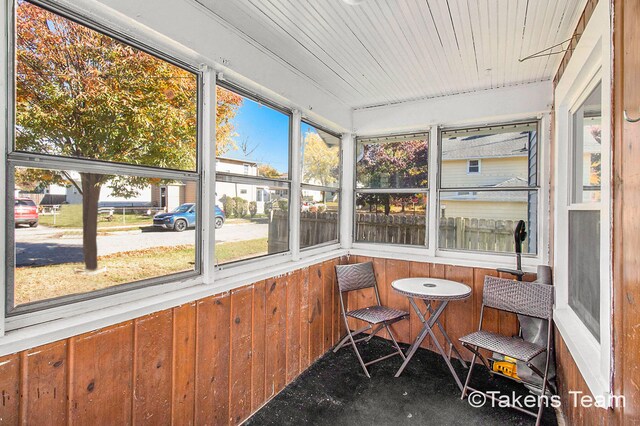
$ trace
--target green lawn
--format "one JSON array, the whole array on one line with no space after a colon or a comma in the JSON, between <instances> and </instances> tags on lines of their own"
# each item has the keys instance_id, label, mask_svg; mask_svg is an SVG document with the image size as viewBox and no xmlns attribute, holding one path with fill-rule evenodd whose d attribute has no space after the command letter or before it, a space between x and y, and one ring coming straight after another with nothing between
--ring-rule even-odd
<instances>
[{"instance_id":1,"label":"green lawn","mask_svg":"<svg viewBox=\"0 0 640 426\"><path fill-rule=\"evenodd\" d=\"M82 228L82 205L78 204L61 205L59 212L55 216L50 214L46 215L41 214L39 217L39 223L46 226L60 228ZM98 223L98 228L103 228L127 226L133 225L140 226L152 226L152 216L144 216L132 213L126 213L123 218L122 210L114 209L114 213L112 221L106 221L106 214L99 214Z\"/></svg>"},{"instance_id":2,"label":"green lawn","mask_svg":"<svg viewBox=\"0 0 640 426\"><path fill-rule=\"evenodd\" d=\"M99 257L98 262L99 268L107 268L104 272L93 275L78 273L85 266L81 263L70 263L33 267L20 267L15 269L15 304L18 305L56 297L93 291L117 285L194 269L195 253L194 246L184 245L181 246L158 247L142 250L123 252ZM268 247L266 238L252 240L216 244L216 257L219 264L255 256L266 254Z\"/></svg>"}]
</instances>

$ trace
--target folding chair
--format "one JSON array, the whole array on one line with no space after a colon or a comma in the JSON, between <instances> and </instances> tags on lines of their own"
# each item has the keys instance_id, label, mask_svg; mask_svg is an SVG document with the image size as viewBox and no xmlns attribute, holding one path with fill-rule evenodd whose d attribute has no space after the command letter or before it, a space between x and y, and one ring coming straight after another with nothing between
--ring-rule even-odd
<instances>
[{"instance_id":1,"label":"folding chair","mask_svg":"<svg viewBox=\"0 0 640 426\"><path fill-rule=\"evenodd\" d=\"M520 406L507 404L512 408L536 417L536 426L540 424L541 416L545 405L542 400L545 396L548 389L554 389L548 380L552 335L553 286L539 283L525 283L499 278L487 276L484 283L483 298L478 331L460 338L461 344L473 353L471 364L460 399L465 399L468 390L483 393L487 398L495 399L494 395L480 391L469 386L470 381L476 360L478 356L492 375L497 374L540 389L540 400L537 414ZM510 337L500 334L482 330L483 320L485 307L547 320L548 330L546 347L526 341L519 337ZM523 362L536 374L542 378L542 386L537 386L519 379L507 376L492 370L487 360L479 350L484 349L494 353L498 353ZM546 361L543 373L531 361L542 353L546 353Z\"/></svg>"},{"instance_id":2,"label":"folding chair","mask_svg":"<svg viewBox=\"0 0 640 426\"><path fill-rule=\"evenodd\" d=\"M389 325L409 317L409 313L404 311L382 306L380 299L372 262L358 264L336 265L336 274L340 297L341 313L346 326L347 336L334 348L334 353L347 344L352 345L356 355L367 377L370 377L367 366L399 354L405 360L405 356L392 333ZM365 363L358 350L356 344L361 341L368 341L376 335L383 328L387 330L396 348L395 352ZM347 311L343 297L343 293L364 289L374 287L377 304L369 307ZM368 325L353 332L349 329L348 316L368 323ZM355 340L354 337L371 329L370 335Z\"/></svg>"}]
</instances>

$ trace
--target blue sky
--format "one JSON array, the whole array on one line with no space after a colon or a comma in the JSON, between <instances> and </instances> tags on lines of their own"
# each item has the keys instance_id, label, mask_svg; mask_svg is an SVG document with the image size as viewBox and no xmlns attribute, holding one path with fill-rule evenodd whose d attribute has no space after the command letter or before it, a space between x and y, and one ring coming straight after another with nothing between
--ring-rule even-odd
<instances>
[{"instance_id":1,"label":"blue sky","mask_svg":"<svg viewBox=\"0 0 640 426\"><path fill-rule=\"evenodd\" d=\"M239 150L228 151L223 156L236 159L247 159L262 163L267 163L284 173L288 172L289 116L266 106L261 105L244 97L242 106L238 110L233 121L237 135L235 140ZM251 151L247 157L242 150L242 145L246 140L247 150Z\"/></svg>"},{"instance_id":2,"label":"blue sky","mask_svg":"<svg viewBox=\"0 0 640 426\"><path fill-rule=\"evenodd\" d=\"M288 171L289 116L286 115L267 106L262 105L247 98L243 98L243 104L239 109L233 121L237 135L235 139L238 146L238 150L229 151L224 154L225 157L243 160L247 159L262 163L268 163L284 174ZM310 131L317 132L314 127L302 122L301 127L302 136ZM242 150L242 144L247 141L247 150L251 152L247 157Z\"/></svg>"}]
</instances>

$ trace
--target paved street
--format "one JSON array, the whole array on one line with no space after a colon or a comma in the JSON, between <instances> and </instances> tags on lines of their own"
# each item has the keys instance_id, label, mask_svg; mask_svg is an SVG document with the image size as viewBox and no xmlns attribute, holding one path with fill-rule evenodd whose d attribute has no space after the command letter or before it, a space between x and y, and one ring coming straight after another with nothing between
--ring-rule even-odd
<instances>
[{"instance_id":1,"label":"paved street","mask_svg":"<svg viewBox=\"0 0 640 426\"><path fill-rule=\"evenodd\" d=\"M70 229L48 228L41 225L37 228L31 228L21 227L16 229L16 266L43 265L83 261L82 248L82 237L79 231L77 235L69 235ZM193 244L195 240L195 230L191 229L180 233L171 231L154 229L144 230L112 232L97 237L98 255L105 255L125 251L139 250L156 247ZM268 224L244 223L242 224L226 224L220 229L216 230L216 242L222 242L239 241L262 238L266 238L268 234Z\"/></svg>"}]
</instances>

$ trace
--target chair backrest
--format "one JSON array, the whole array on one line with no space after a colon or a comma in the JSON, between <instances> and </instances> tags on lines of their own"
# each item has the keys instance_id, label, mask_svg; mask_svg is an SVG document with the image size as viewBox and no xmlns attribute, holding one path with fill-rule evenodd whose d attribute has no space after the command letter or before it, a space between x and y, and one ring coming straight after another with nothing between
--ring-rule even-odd
<instances>
[{"instance_id":1,"label":"chair backrest","mask_svg":"<svg viewBox=\"0 0 640 426\"><path fill-rule=\"evenodd\" d=\"M553 308L553 286L547 284L520 282L501 278L486 276L485 279L483 293L483 305L493 308L544 319L551 319Z\"/></svg>"},{"instance_id":2,"label":"chair backrest","mask_svg":"<svg viewBox=\"0 0 640 426\"><path fill-rule=\"evenodd\" d=\"M352 291L376 286L376 280L372 262L368 262L364 263L343 265L335 265L336 274L339 290L342 292Z\"/></svg>"}]
</instances>

